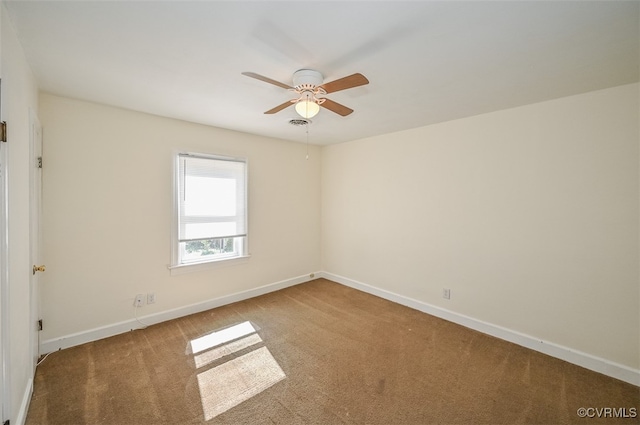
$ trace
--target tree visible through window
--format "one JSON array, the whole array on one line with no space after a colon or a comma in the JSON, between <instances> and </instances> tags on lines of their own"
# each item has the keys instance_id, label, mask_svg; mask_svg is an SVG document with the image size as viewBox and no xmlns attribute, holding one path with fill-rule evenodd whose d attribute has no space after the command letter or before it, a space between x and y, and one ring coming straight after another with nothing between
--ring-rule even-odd
<instances>
[{"instance_id":1,"label":"tree visible through window","mask_svg":"<svg viewBox=\"0 0 640 425\"><path fill-rule=\"evenodd\" d=\"M186 242L186 251L190 254L197 253L202 256L221 254L234 252L234 238L226 238L224 239L215 239L192 241Z\"/></svg>"},{"instance_id":2,"label":"tree visible through window","mask_svg":"<svg viewBox=\"0 0 640 425\"><path fill-rule=\"evenodd\" d=\"M239 257L246 255L247 222L246 199L246 161L237 159L193 154L179 154L176 180L177 188L176 192L178 216L177 231L177 248L174 254L174 264L181 265Z\"/></svg>"}]
</instances>

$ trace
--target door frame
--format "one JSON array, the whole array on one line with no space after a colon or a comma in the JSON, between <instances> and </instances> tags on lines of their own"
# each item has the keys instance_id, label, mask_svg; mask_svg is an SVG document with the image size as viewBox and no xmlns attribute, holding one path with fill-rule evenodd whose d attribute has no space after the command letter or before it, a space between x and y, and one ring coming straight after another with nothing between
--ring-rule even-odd
<instances>
[{"instance_id":1,"label":"door frame","mask_svg":"<svg viewBox=\"0 0 640 425\"><path fill-rule=\"evenodd\" d=\"M30 131L30 208L30 257L32 265L42 265L41 242L42 188L42 173L41 162L43 146L42 127L36 113L33 109L29 109ZM31 331L30 340L30 354L32 359L33 375L35 375L35 371L40 353L39 340L39 330L37 326L40 312L39 287L39 278L40 274L34 271L31 275L30 280L30 327Z\"/></svg>"},{"instance_id":2,"label":"door frame","mask_svg":"<svg viewBox=\"0 0 640 425\"><path fill-rule=\"evenodd\" d=\"M0 412L2 421L8 420L11 416L10 377L10 356L9 307L8 236L8 195L7 164L8 160L6 143L0 141L0 390L2 394L0 398ZM2 98L0 89L0 107L2 104ZM2 116L0 112L0 121Z\"/></svg>"},{"instance_id":3,"label":"door frame","mask_svg":"<svg viewBox=\"0 0 640 425\"><path fill-rule=\"evenodd\" d=\"M7 209L8 205L7 190L7 148L5 143L0 142L0 392L2 393L0 411L1 417L3 421L10 418L10 408L11 404L10 391L10 355L9 308L8 249L8 218Z\"/></svg>"}]
</instances>

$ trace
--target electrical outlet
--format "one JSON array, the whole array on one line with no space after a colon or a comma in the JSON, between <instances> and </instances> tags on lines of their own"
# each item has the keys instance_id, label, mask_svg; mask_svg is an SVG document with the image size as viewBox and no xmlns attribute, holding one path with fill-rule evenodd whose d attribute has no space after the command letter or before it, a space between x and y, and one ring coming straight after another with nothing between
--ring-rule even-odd
<instances>
[{"instance_id":1,"label":"electrical outlet","mask_svg":"<svg viewBox=\"0 0 640 425\"><path fill-rule=\"evenodd\" d=\"M446 288L443 288L442 295L443 298L446 299L450 299L451 295L450 289Z\"/></svg>"},{"instance_id":2,"label":"electrical outlet","mask_svg":"<svg viewBox=\"0 0 640 425\"><path fill-rule=\"evenodd\" d=\"M155 293L148 293L147 296L147 304L152 304L156 302L156 297Z\"/></svg>"},{"instance_id":3,"label":"electrical outlet","mask_svg":"<svg viewBox=\"0 0 640 425\"><path fill-rule=\"evenodd\" d=\"M144 305L144 294L137 294L134 300L134 306L136 307L140 307Z\"/></svg>"}]
</instances>

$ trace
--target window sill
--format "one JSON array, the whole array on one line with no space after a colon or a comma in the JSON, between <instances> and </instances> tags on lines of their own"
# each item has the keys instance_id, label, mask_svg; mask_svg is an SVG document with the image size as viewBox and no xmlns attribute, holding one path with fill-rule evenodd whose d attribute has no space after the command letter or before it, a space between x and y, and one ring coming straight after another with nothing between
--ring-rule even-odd
<instances>
[{"instance_id":1,"label":"window sill","mask_svg":"<svg viewBox=\"0 0 640 425\"><path fill-rule=\"evenodd\" d=\"M168 266L171 276L219 268L229 266L245 263L250 259L250 255L243 256L209 261L197 263L173 265Z\"/></svg>"}]
</instances>

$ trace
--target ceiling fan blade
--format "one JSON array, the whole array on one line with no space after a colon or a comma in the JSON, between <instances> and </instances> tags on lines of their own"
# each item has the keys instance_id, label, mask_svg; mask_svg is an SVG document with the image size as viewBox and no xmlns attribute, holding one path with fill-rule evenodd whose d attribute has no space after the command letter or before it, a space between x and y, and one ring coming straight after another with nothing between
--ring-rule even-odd
<instances>
[{"instance_id":1,"label":"ceiling fan blade","mask_svg":"<svg viewBox=\"0 0 640 425\"><path fill-rule=\"evenodd\" d=\"M294 88L285 84L261 75L251 72L242 72L242 76L243 75L263 81L280 87L286 89L292 89Z\"/></svg>"},{"instance_id":2,"label":"ceiling fan blade","mask_svg":"<svg viewBox=\"0 0 640 425\"><path fill-rule=\"evenodd\" d=\"M368 84L369 82L366 77L359 73L356 73L349 76L324 84L320 86L327 92L325 93L330 93L339 91Z\"/></svg>"},{"instance_id":3,"label":"ceiling fan blade","mask_svg":"<svg viewBox=\"0 0 640 425\"><path fill-rule=\"evenodd\" d=\"M293 105L293 102L289 101L286 102L271 109L263 113L266 114L273 114L278 112L288 107L289 106Z\"/></svg>"},{"instance_id":4,"label":"ceiling fan blade","mask_svg":"<svg viewBox=\"0 0 640 425\"><path fill-rule=\"evenodd\" d=\"M320 104L320 106L330 110L331 111L338 114L342 116L346 116L352 113L354 111L353 110L345 106L338 103L325 98L323 103Z\"/></svg>"}]
</instances>

